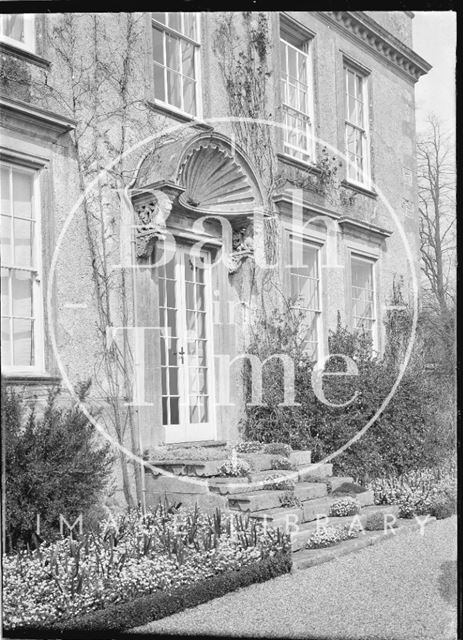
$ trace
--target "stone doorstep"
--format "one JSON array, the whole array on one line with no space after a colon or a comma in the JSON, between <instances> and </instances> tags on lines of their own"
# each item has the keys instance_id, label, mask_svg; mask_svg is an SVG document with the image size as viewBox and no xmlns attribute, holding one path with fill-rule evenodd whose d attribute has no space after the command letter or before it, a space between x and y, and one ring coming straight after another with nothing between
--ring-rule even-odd
<instances>
[{"instance_id":1,"label":"stone doorstep","mask_svg":"<svg viewBox=\"0 0 463 640\"><path fill-rule=\"evenodd\" d=\"M317 520L300 524L298 531L291 532L291 524L290 520L283 531L286 532L288 528L291 536L291 543L293 552L297 551L303 548L308 539L317 529L318 525ZM372 513L380 512L393 514L397 517L398 508L394 506L384 505L373 505L364 507L359 515L362 526L365 526L366 518ZM351 524L357 516L346 516L344 517L328 517L327 521L323 518L320 522L320 526L330 526L337 527Z\"/></svg>"},{"instance_id":2,"label":"stone doorstep","mask_svg":"<svg viewBox=\"0 0 463 640\"><path fill-rule=\"evenodd\" d=\"M250 465L253 472L266 471L266 470L271 471L271 460L278 456L274 454L252 453L240 453L239 457L244 459L249 462Z\"/></svg>"},{"instance_id":3,"label":"stone doorstep","mask_svg":"<svg viewBox=\"0 0 463 640\"><path fill-rule=\"evenodd\" d=\"M169 504L176 504L180 503L184 506L194 507L196 504L201 509L205 511L215 511L216 507L224 511L228 509L226 497L213 493L209 493L203 494L183 492L168 492L156 493L154 492L146 493L146 502L147 506L156 506L161 500L162 504L167 497Z\"/></svg>"},{"instance_id":4,"label":"stone doorstep","mask_svg":"<svg viewBox=\"0 0 463 640\"><path fill-rule=\"evenodd\" d=\"M263 490L259 491L255 491L234 497L229 497L229 504L232 509L237 509L243 511L247 511L256 512L268 509L277 508L281 506L280 498L287 494L288 492L293 493L291 490ZM309 501L318 498L327 494L326 486L321 483L300 483L294 488L294 495L298 497L301 501Z\"/></svg>"},{"instance_id":5,"label":"stone doorstep","mask_svg":"<svg viewBox=\"0 0 463 640\"><path fill-rule=\"evenodd\" d=\"M330 510L331 504L342 498L340 497L330 497L326 498L322 498L315 500L306 501L303 505L303 521L306 522L317 519L317 515L328 515ZM374 504L374 495L373 491L369 490L360 494L356 494L355 497L362 507L372 505ZM341 497L347 497L346 495Z\"/></svg>"},{"instance_id":6,"label":"stone doorstep","mask_svg":"<svg viewBox=\"0 0 463 640\"><path fill-rule=\"evenodd\" d=\"M299 551L293 554L293 571L309 568L335 559L344 555L358 551L368 546L383 542L395 535L403 535L407 533L411 533L420 529L420 525L413 520L399 520L399 525L396 529L388 530L385 534L383 531L375 532L367 532L354 539L348 540L324 549L304 550ZM427 521L425 526L429 525L436 521L436 517L431 517Z\"/></svg>"}]
</instances>

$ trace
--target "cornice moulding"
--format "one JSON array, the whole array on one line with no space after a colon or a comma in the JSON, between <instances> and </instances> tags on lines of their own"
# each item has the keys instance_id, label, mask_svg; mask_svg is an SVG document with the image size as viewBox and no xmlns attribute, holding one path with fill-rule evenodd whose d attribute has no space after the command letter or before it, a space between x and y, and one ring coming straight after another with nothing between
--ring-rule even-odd
<instances>
[{"instance_id":1,"label":"cornice moulding","mask_svg":"<svg viewBox=\"0 0 463 640\"><path fill-rule=\"evenodd\" d=\"M362 12L336 11L328 12L317 12L320 16L329 22L349 32L357 41L361 42L371 51L380 56L416 83L421 76L426 74L433 66L382 27L374 20Z\"/></svg>"},{"instance_id":2,"label":"cornice moulding","mask_svg":"<svg viewBox=\"0 0 463 640\"><path fill-rule=\"evenodd\" d=\"M391 237L392 231L387 230L376 225L352 218L346 216L342 216L338 221L338 224L343 228L363 231L369 234L374 234L383 238Z\"/></svg>"},{"instance_id":3,"label":"cornice moulding","mask_svg":"<svg viewBox=\"0 0 463 640\"><path fill-rule=\"evenodd\" d=\"M61 115L41 108L23 101L15 100L0 95L0 111L2 115L10 115L19 120L27 122L45 128L48 132L56 135L60 135L68 132L74 129L76 124L73 120Z\"/></svg>"}]
</instances>

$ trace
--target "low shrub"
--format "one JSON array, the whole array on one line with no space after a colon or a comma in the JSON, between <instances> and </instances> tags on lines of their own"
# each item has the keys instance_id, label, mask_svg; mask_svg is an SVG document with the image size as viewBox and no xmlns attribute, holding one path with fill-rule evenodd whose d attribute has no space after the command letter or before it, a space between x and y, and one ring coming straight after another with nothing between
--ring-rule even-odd
<instances>
[{"instance_id":1,"label":"low shrub","mask_svg":"<svg viewBox=\"0 0 463 640\"><path fill-rule=\"evenodd\" d=\"M370 531L385 530L385 525L387 513L381 511L377 511L369 514L366 518L364 526L365 530ZM389 518L387 521L388 526L397 527L397 524L395 520Z\"/></svg>"},{"instance_id":2,"label":"low shrub","mask_svg":"<svg viewBox=\"0 0 463 640\"><path fill-rule=\"evenodd\" d=\"M263 453L268 454L273 454L289 458L292 451L292 447L288 444L283 443L279 442L272 442L264 445Z\"/></svg>"},{"instance_id":3,"label":"low shrub","mask_svg":"<svg viewBox=\"0 0 463 640\"><path fill-rule=\"evenodd\" d=\"M311 535L306 544L306 548L309 549L325 548L349 539L358 537L360 528L355 525L351 526L337 527L330 526L324 527L320 527L315 533Z\"/></svg>"},{"instance_id":4,"label":"low shrub","mask_svg":"<svg viewBox=\"0 0 463 640\"><path fill-rule=\"evenodd\" d=\"M302 504L301 500L290 491L287 491L284 495L279 497L280 505L283 507L291 508L294 507L298 508L302 508Z\"/></svg>"},{"instance_id":5,"label":"low shrub","mask_svg":"<svg viewBox=\"0 0 463 640\"><path fill-rule=\"evenodd\" d=\"M293 490L296 484L294 480L290 478L283 478L277 473L273 473L275 474L270 474L265 477L263 485L263 490Z\"/></svg>"},{"instance_id":6,"label":"low shrub","mask_svg":"<svg viewBox=\"0 0 463 640\"><path fill-rule=\"evenodd\" d=\"M1 390L1 408L2 432L5 457L5 536L7 551L38 543L41 539L36 535L37 515L40 514L40 536L51 540L60 537L60 514L72 523L82 513L84 526L89 526L89 514L107 493L116 456L109 443L100 436L93 425L77 404L62 400L58 388L50 392L46 406L39 416L36 404L27 409L18 393L6 387L2 379ZM76 389L79 399L85 401L91 384L86 382Z\"/></svg>"},{"instance_id":7,"label":"low shrub","mask_svg":"<svg viewBox=\"0 0 463 640\"><path fill-rule=\"evenodd\" d=\"M235 448L238 453L252 453L263 452L264 446L266 446L262 443L254 440L255 441L244 441L237 444Z\"/></svg>"},{"instance_id":8,"label":"low shrub","mask_svg":"<svg viewBox=\"0 0 463 640\"><path fill-rule=\"evenodd\" d=\"M288 458L281 456L271 459L271 466L272 470L296 470L297 468Z\"/></svg>"},{"instance_id":9,"label":"low shrub","mask_svg":"<svg viewBox=\"0 0 463 640\"><path fill-rule=\"evenodd\" d=\"M290 552L289 537L278 530L264 529L263 525L241 514L223 513L218 510L213 516L203 513L197 508L172 509L167 502L142 514L138 509L122 515L115 520L102 523L99 531L64 539L51 544L43 543L34 551L24 551L3 557L3 621L6 629L30 626L45 626L99 609L125 602L145 594L170 592L187 585L189 589L194 583Z\"/></svg>"},{"instance_id":10,"label":"low shrub","mask_svg":"<svg viewBox=\"0 0 463 640\"><path fill-rule=\"evenodd\" d=\"M331 505L329 515L333 517L351 516L360 513L361 506L357 500L351 497L345 497L335 501Z\"/></svg>"},{"instance_id":11,"label":"low shrub","mask_svg":"<svg viewBox=\"0 0 463 640\"><path fill-rule=\"evenodd\" d=\"M455 514L456 510L456 505L455 500L448 497L440 496L434 499L431 509L430 514L438 519L442 519L447 518Z\"/></svg>"}]
</instances>

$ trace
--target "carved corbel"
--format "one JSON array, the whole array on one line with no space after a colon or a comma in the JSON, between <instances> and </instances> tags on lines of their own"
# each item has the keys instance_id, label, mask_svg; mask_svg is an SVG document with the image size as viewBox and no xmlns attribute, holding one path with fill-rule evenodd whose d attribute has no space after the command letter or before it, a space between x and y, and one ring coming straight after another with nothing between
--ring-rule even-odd
<instances>
[{"instance_id":1,"label":"carved corbel","mask_svg":"<svg viewBox=\"0 0 463 640\"><path fill-rule=\"evenodd\" d=\"M232 241L232 251L229 257L228 265L228 270L230 274L236 273L245 259L253 257L254 253L253 228L253 224L248 222L246 226L243 225L238 227L233 230Z\"/></svg>"},{"instance_id":2,"label":"carved corbel","mask_svg":"<svg viewBox=\"0 0 463 640\"><path fill-rule=\"evenodd\" d=\"M135 206L135 210L137 215L136 234L136 252L137 258L148 258L152 251L154 244L159 238L163 236L166 229L166 221L172 207L172 203L168 195L159 190L155 190L150 193L150 198Z\"/></svg>"}]
</instances>

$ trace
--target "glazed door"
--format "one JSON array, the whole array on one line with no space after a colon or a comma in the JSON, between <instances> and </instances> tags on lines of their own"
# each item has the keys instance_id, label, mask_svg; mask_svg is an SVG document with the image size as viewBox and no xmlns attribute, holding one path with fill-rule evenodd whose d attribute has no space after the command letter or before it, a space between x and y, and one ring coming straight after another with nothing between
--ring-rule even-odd
<instances>
[{"instance_id":1,"label":"glazed door","mask_svg":"<svg viewBox=\"0 0 463 640\"><path fill-rule=\"evenodd\" d=\"M200 257L191 257L187 246L177 245L175 255L168 264L157 268L159 289L161 338L162 414L162 422L165 428L166 442L180 442L216 439L213 412L212 373L212 333L210 293L210 254L202 251Z\"/></svg>"}]
</instances>

